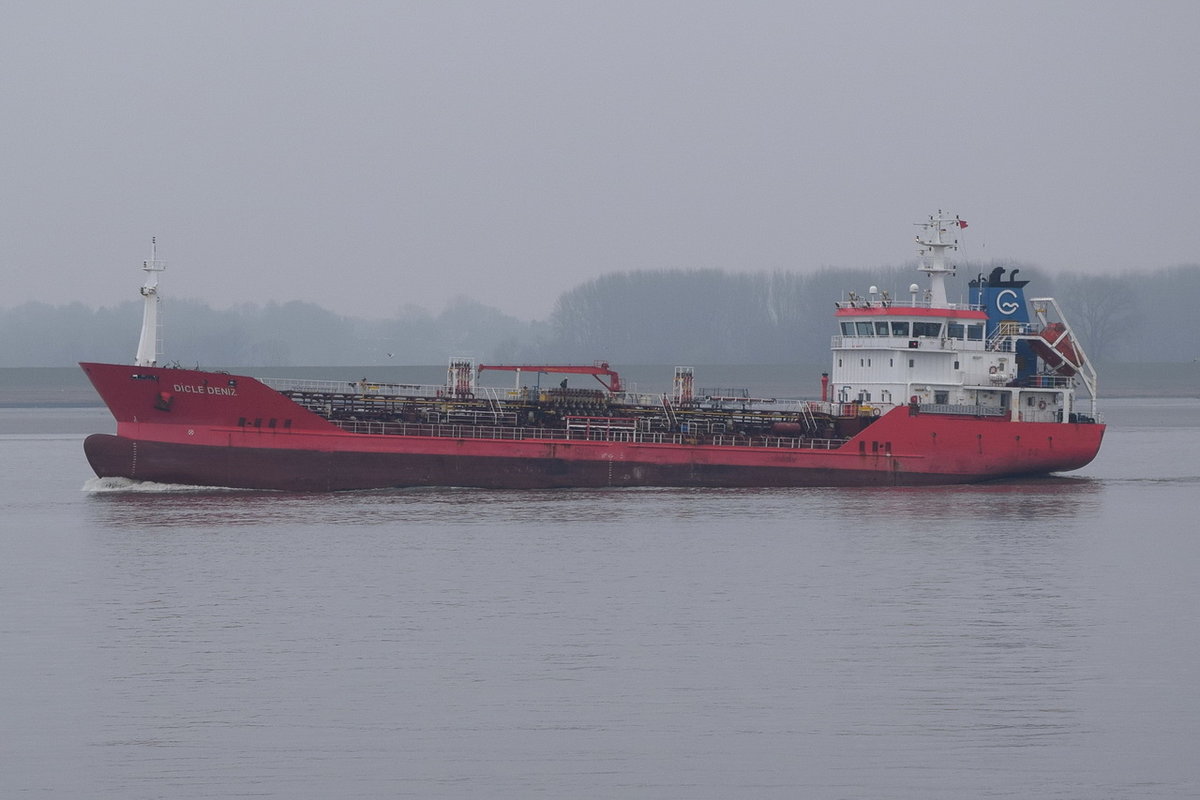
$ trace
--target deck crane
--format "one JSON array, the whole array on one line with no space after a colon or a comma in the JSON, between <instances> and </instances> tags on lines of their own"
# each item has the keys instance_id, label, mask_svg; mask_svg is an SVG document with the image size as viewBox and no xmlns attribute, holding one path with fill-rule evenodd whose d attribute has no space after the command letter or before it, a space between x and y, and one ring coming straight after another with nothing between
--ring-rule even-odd
<instances>
[{"instance_id":1,"label":"deck crane","mask_svg":"<svg viewBox=\"0 0 1200 800\"><path fill-rule=\"evenodd\" d=\"M609 363L604 361L596 361L592 366L576 365L480 365L476 369L480 373L486 370L512 371L517 373L517 384L520 385L520 372L533 372L539 374L582 374L593 375L610 394L620 393L623 389L618 373L610 368Z\"/></svg>"}]
</instances>

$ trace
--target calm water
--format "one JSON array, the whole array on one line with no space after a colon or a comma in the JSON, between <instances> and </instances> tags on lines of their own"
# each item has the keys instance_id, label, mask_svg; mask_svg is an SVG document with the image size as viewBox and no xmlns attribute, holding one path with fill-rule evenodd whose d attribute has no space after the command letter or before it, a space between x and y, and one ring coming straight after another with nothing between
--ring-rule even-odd
<instances>
[{"instance_id":1,"label":"calm water","mask_svg":"<svg viewBox=\"0 0 1200 800\"><path fill-rule=\"evenodd\" d=\"M1107 402L1108 438L1098 462L1069 478L960 488L880 490L498 492L425 490L317 496L235 492L129 491L91 479L80 448L83 433L113 429L103 410L0 409L0 794L5 797L826 798L1139 798L1200 796L1200 587L1200 400Z\"/></svg>"}]
</instances>

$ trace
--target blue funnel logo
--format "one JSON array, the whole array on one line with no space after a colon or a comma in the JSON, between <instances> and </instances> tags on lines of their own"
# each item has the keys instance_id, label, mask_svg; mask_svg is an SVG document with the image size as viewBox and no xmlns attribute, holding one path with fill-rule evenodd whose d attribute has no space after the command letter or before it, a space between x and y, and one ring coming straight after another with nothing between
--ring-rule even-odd
<instances>
[{"instance_id":1,"label":"blue funnel logo","mask_svg":"<svg viewBox=\"0 0 1200 800\"><path fill-rule=\"evenodd\" d=\"M1013 269L1006 280L1003 267L995 267L985 279L982 275L969 283L971 303L983 308L988 313L988 337L995 335L1002 322L1021 323L1029 323L1028 310L1024 295L1024 288L1029 281L1015 279L1019 270Z\"/></svg>"}]
</instances>

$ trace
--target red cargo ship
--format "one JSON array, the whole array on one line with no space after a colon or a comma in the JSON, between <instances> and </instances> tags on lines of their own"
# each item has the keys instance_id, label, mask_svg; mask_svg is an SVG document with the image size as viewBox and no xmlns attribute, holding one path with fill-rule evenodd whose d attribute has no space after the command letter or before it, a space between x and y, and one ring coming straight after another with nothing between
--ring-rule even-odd
<instances>
[{"instance_id":1,"label":"red cargo ship","mask_svg":"<svg viewBox=\"0 0 1200 800\"><path fill-rule=\"evenodd\" d=\"M822 378L821 400L756 399L747 392L696 393L692 368L676 367L672 392L654 395L626 391L609 364L494 366L453 359L444 385L263 380L220 372L157 367L157 275L164 267L156 259L146 262L145 317L135 365L81 364L117 421L117 435L95 434L85 440L85 453L97 476L204 486L313 491L429 486L516 488L636 486L762 487L950 484L1080 469L1096 456L1105 430L1096 413L1096 373L1053 298L1024 299L1025 282L999 268L970 282L970 303L948 303L944 280L955 270L945 260L965 222L939 213L920 225L921 268L931 279L926 290L913 283L905 299L871 287L865 296L851 292L837 304L832 371ZM521 374L592 374L600 383L597 389L522 387ZM508 391L477 385L478 373L497 368L517 373L516 386Z\"/></svg>"}]
</instances>

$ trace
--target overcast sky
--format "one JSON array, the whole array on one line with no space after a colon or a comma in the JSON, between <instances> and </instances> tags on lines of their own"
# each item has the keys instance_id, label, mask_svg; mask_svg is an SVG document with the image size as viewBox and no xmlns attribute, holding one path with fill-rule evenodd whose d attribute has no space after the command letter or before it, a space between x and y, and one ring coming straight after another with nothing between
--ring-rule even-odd
<instances>
[{"instance_id":1,"label":"overcast sky","mask_svg":"<svg viewBox=\"0 0 1200 800\"><path fill-rule=\"evenodd\" d=\"M346 314L380 317L413 303L436 311L461 294L527 319L548 317L558 294L607 271L668 268L809 271L823 267L899 264L914 257L912 223L941 207L968 219L963 258L1024 260L1057 270L1147 269L1200 261L1200 2L724 2L431 2L219 2L71 2L8 0L0 13L0 198L0 306L77 300L104 306L136 297L152 234L169 265L162 292L215 304L307 300Z\"/></svg>"}]
</instances>

